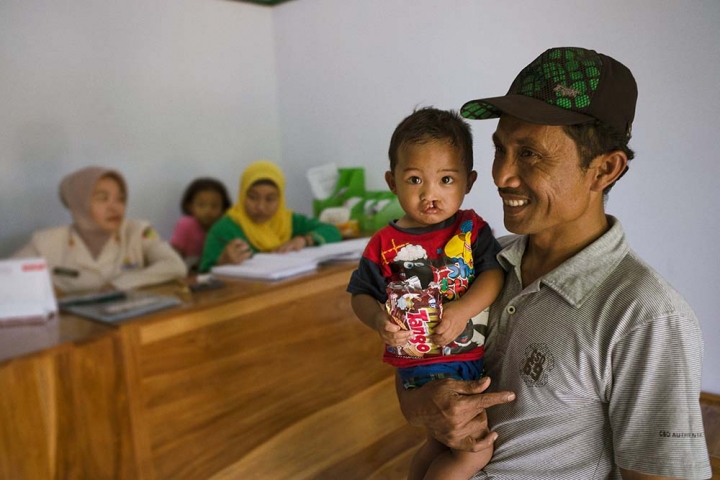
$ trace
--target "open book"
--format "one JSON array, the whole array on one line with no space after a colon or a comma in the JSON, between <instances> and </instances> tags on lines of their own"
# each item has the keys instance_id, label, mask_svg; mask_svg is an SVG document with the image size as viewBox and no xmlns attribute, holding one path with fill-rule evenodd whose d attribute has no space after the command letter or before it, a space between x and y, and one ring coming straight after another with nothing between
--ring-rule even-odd
<instances>
[{"instance_id":1,"label":"open book","mask_svg":"<svg viewBox=\"0 0 720 480\"><path fill-rule=\"evenodd\" d=\"M211 273L215 276L224 276L263 280L278 280L308 273L315 271L320 264L329 261L352 260L359 260L370 238L360 238L312 247L308 247L299 251L284 253L259 253L239 265L225 265L213 267Z\"/></svg>"}]
</instances>

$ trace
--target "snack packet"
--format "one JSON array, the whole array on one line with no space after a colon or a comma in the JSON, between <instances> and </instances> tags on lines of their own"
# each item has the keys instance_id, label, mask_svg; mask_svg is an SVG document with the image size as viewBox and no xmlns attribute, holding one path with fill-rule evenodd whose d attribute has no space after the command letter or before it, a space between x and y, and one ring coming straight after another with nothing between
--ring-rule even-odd
<instances>
[{"instance_id":1,"label":"snack packet","mask_svg":"<svg viewBox=\"0 0 720 480\"><path fill-rule=\"evenodd\" d=\"M414 332L409 341L405 346L397 347L396 355L400 356L421 357L432 354L437 355L442 353L442 348L429 340L442 315L442 295L440 287L437 283L430 283L427 289L422 289L419 279L415 276L405 281L390 282L386 289L388 297L386 304L386 309L393 320L402 328Z\"/></svg>"}]
</instances>

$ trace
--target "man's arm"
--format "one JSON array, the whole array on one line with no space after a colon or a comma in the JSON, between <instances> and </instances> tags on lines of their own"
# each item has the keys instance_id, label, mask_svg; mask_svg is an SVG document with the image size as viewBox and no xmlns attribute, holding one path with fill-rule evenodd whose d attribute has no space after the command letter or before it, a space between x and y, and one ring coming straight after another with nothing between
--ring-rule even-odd
<instances>
[{"instance_id":1,"label":"man's arm","mask_svg":"<svg viewBox=\"0 0 720 480\"><path fill-rule=\"evenodd\" d=\"M402 413L411 425L423 427L436 439L449 447L459 450L478 452L492 446L498 434L488 431L486 408L515 400L515 394L511 392L483 393L491 383L488 377L475 381L461 381L450 379L432 381L419 388L407 390L403 388L402 383L396 374L396 389Z\"/></svg>"},{"instance_id":2,"label":"man's arm","mask_svg":"<svg viewBox=\"0 0 720 480\"><path fill-rule=\"evenodd\" d=\"M646 474L633 471L626 470L621 468L620 470L623 480L674 480L670 477L664 477Z\"/></svg>"},{"instance_id":3,"label":"man's arm","mask_svg":"<svg viewBox=\"0 0 720 480\"><path fill-rule=\"evenodd\" d=\"M623 478L709 478L711 474L703 432L702 416L699 403L703 347L701 334L693 313L681 299L668 296L668 301L676 300L675 313L662 315L630 311L638 320L637 327L629 330L612 348L612 389L609 397L608 416L613 435L613 450L616 464L622 469ZM673 436L675 432L691 434Z\"/></svg>"}]
</instances>

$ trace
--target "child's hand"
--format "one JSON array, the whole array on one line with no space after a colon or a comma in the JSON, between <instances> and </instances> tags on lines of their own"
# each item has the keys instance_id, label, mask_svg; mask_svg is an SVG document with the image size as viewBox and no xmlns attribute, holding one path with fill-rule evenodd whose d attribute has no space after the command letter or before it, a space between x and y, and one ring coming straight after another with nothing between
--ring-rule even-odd
<instances>
[{"instance_id":1,"label":"child's hand","mask_svg":"<svg viewBox=\"0 0 720 480\"><path fill-rule=\"evenodd\" d=\"M309 244L304 236L297 236L292 238L287 242L282 245L275 250L275 252L280 253L284 253L292 251L297 251L304 248Z\"/></svg>"},{"instance_id":2,"label":"child's hand","mask_svg":"<svg viewBox=\"0 0 720 480\"><path fill-rule=\"evenodd\" d=\"M442 318L435 328L434 334L431 338L432 342L440 346L446 346L458 337L465 329L469 318L460 313L455 313L459 310L456 308L458 301L445 304L443 306Z\"/></svg>"},{"instance_id":3,"label":"child's hand","mask_svg":"<svg viewBox=\"0 0 720 480\"><path fill-rule=\"evenodd\" d=\"M404 345L409 341L411 334L410 330L405 330L392 320L390 316L385 312L381 311L378 314L375 321L375 328L378 332L381 338L387 345L396 347Z\"/></svg>"}]
</instances>

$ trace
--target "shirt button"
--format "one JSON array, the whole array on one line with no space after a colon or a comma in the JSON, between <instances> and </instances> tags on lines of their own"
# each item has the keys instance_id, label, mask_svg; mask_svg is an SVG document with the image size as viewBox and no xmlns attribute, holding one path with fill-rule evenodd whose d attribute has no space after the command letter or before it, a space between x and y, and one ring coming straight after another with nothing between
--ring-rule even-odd
<instances>
[{"instance_id":1,"label":"shirt button","mask_svg":"<svg viewBox=\"0 0 720 480\"><path fill-rule=\"evenodd\" d=\"M511 305L509 305L506 309L507 313L511 315L513 315L516 311L516 310L515 306Z\"/></svg>"}]
</instances>

